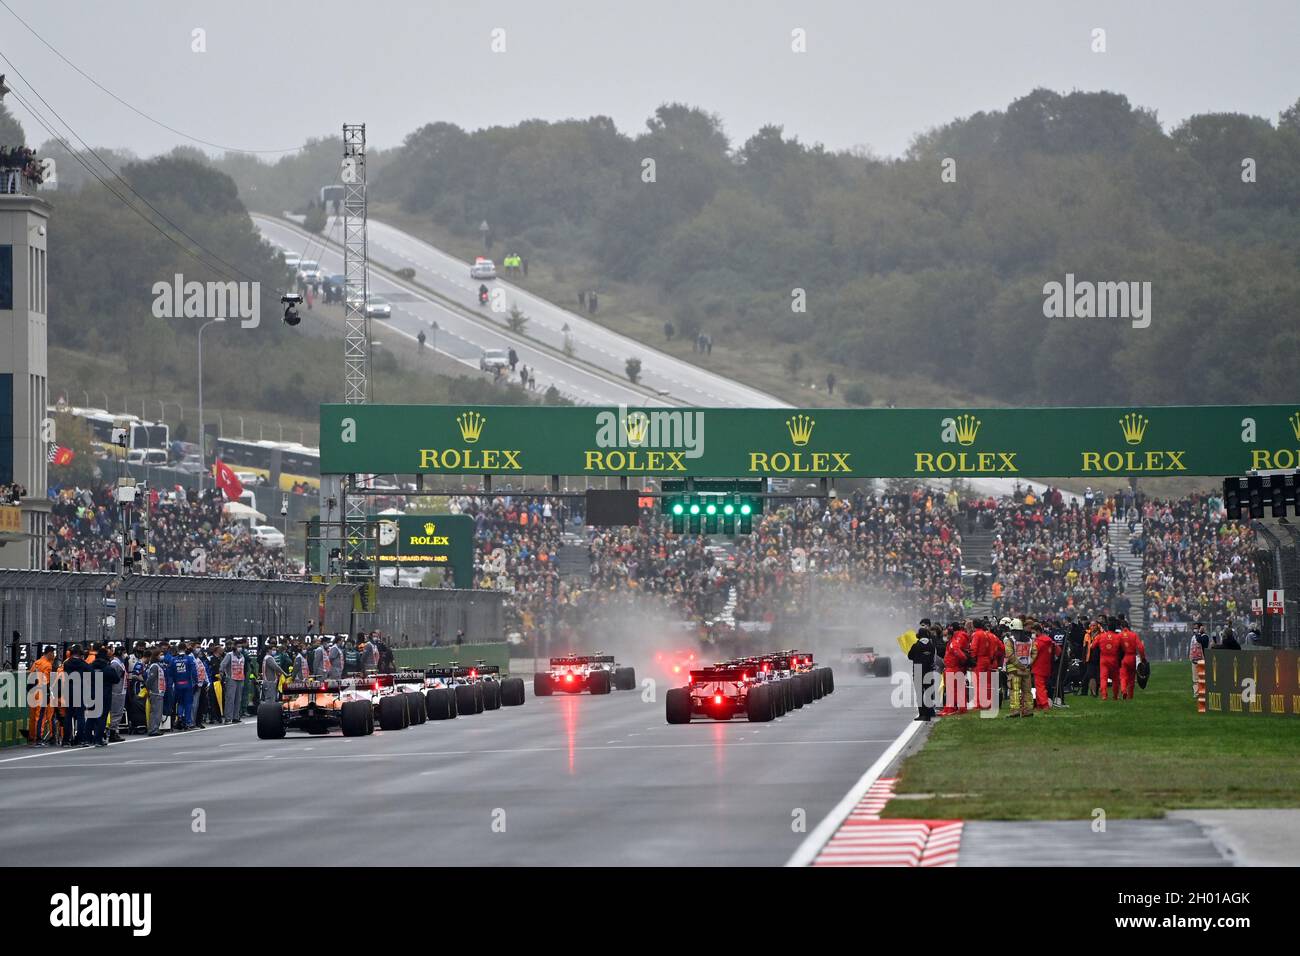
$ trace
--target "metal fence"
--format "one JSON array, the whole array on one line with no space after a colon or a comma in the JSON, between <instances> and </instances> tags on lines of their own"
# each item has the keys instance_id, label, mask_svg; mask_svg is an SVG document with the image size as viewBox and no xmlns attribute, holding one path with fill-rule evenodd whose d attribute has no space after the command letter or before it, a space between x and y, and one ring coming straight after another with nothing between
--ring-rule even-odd
<instances>
[{"instance_id":1,"label":"metal fence","mask_svg":"<svg viewBox=\"0 0 1300 956\"><path fill-rule=\"evenodd\" d=\"M15 667L15 633L20 644L38 640L49 643L66 643L101 640L111 636L111 592L114 576L110 574L70 572L15 571L9 570L0 573L0 666Z\"/></svg>"},{"instance_id":2,"label":"metal fence","mask_svg":"<svg viewBox=\"0 0 1300 956\"><path fill-rule=\"evenodd\" d=\"M391 647L429 646L435 638L450 642L462 630L467 642L492 642L504 640L503 596L500 592L412 588L380 587L373 610L358 611L361 586L293 581L142 575L128 575L118 580L114 575L70 572L0 571L0 640L5 648L0 663L13 664L15 631L22 648L21 661L35 644L64 644L103 640L126 642L330 633L379 630Z\"/></svg>"}]
</instances>

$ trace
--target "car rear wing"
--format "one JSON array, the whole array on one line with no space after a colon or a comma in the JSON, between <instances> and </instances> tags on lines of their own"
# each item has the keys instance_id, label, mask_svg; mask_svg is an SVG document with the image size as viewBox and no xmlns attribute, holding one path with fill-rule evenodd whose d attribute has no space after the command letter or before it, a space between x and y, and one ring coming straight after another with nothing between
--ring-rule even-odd
<instances>
[{"instance_id":1,"label":"car rear wing","mask_svg":"<svg viewBox=\"0 0 1300 956\"><path fill-rule=\"evenodd\" d=\"M336 680L308 680L306 681L290 681L283 686L282 693L291 695L338 692L342 687L342 681Z\"/></svg>"},{"instance_id":2,"label":"car rear wing","mask_svg":"<svg viewBox=\"0 0 1300 956\"><path fill-rule=\"evenodd\" d=\"M690 671L691 683L734 681L738 682L752 678L755 673L754 667L742 667L722 666L695 670Z\"/></svg>"},{"instance_id":3,"label":"car rear wing","mask_svg":"<svg viewBox=\"0 0 1300 956\"><path fill-rule=\"evenodd\" d=\"M488 674L499 674L501 669L499 665L480 664L468 666L462 665L433 667L423 671L422 675L426 677L443 679L452 678L469 678L481 676Z\"/></svg>"},{"instance_id":4,"label":"car rear wing","mask_svg":"<svg viewBox=\"0 0 1300 956\"><path fill-rule=\"evenodd\" d=\"M579 665L593 663L602 663L613 664L617 661L613 655L573 655L561 657L550 657L550 666L558 666Z\"/></svg>"}]
</instances>

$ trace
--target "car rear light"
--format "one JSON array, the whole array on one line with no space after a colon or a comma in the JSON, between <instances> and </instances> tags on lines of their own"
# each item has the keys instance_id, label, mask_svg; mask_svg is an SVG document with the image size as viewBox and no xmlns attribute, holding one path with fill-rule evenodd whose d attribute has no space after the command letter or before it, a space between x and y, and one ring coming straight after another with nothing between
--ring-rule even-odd
<instances>
[{"instance_id":1,"label":"car rear light","mask_svg":"<svg viewBox=\"0 0 1300 956\"><path fill-rule=\"evenodd\" d=\"M674 665L674 673L680 673L681 669L680 665Z\"/></svg>"},{"instance_id":2,"label":"car rear light","mask_svg":"<svg viewBox=\"0 0 1300 956\"><path fill-rule=\"evenodd\" d=\"M570 683L574 680L574 676L572 673L568 673L565 678L566 682L570 682Z\"/></svg>"},{"instance_id":3,"label":"car rear light","mask_svg":"<svg viewBox=\"0 0 1300 956\"><path fill-rule=\"evenodd\" d=\"M720 694L715 694L714 701L715 705L721 705L723 702L723 696Z\"/></svg>"}]
</instances>

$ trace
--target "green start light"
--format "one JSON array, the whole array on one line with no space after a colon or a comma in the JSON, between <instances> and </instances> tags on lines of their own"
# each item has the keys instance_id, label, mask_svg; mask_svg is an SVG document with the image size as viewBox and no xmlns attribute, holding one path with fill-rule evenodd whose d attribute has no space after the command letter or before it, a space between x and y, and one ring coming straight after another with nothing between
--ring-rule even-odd
<instances>
[{"instance_id":1,"label":"green start light","mask_svg":"<svg viewBox=\"0 0 1300 956\"><path fill-rule=\"evenodd\" d=\"M673 504L672 509L672 513L675 515L681 515L685 512L682 503L678 502Z\"/></svg>"},{"instance_id":2,"label":"green start light","mask_svg":"<svg viewBox=\"0 0 1300 956\"><path fill-rule=\"evenodd\" d=\"M734 506L730 503L724 504L724 515L732 515L734 512Z\"/></svg>"},{"instance_id":3,"label":"green start light","mask_svg":"<svg viewBox=\"0 0 1300 956\"><path fill-rule=\"evenodd\" d=\"M706 506L706 511L708 515L715 515L717 511L716 504L711 503Z\"/></svg>"},{"instance_id":4,"label":"green start light","mask_svg":"<svg viewBox=\"0 0 1300 956\"><path fill-rule=\"evenodd\" d=\"M742 503L740 510L742 515L749 515L751 512L751 508L750 504L746 502L747 503Z\"/></svg>"},{"instance_id":5,"label":"green start light","mask_svg":"<svg viewBox=\"0 0 1300 956\"><path fill-rule=\"evenodd\" d=\"M700 512L700 506L696 503L692 503L690 507L690 513L693 515L698 515Z\"/></svg>"}]
</instances>

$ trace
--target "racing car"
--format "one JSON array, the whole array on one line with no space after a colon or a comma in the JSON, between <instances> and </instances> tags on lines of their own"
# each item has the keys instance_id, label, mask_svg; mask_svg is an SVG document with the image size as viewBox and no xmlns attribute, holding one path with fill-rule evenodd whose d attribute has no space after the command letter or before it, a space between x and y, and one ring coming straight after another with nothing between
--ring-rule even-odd
<instances>
[{"instance_id":1,"label":"racing car","mask_svg":"<svg viewBox=\"0 0 1300 956\"><path fill-rule=\"evenodd\" d=\"M613 656L598 654L592 655L571 655L550 658L549 671L534 674L534 695L547 696L557 693L579 693L587 691L594 695L610 693L612 689L631 690L637 686L634 668L619 666Z\"/></svg>"},{"instance_id":2,"label":"racing car","mask_svg":"<svg viewBox=\"0 0 1300 956\"><path fill-rule=\"evenodd\" d=\"M346 736L361 736L374 733L374 712L368 701L350 697L344 681L309 679L289 682L283 686L278 700L262 700L257 707L257 734L260 739L283 739L290 728L315 735L327 734L337 727Z\"/></svg>"},{"instance_id":3,"label":"racing car","mask_svg":"<svg viewBox=\"0 0 1300 956\"><path fill-rule=\"evenodd\" d=\"M426 718L424 697L408 683L399 682L395 673L381 674L368 674L362 677L342 681L340 695L344 702L359 701L367 704L372 714L372 722L378 722L380 729L387 731L402 729L413 724L423 723Z\"/></svg>"},{"instance_id":4,"label":"racing car","mask_svg":"<svg viewBox=\"0 0 1300 956\"><path fill-rule=\"evenodd\" d=\"M486 710L496 710L503 706L521 706L525 700L525 686L522 678L501 676L499 666L479 661L467 667L456 662L427 669L423 673L425 680L425 693L430 715L434 716L436 703L438 716L433 719L480 713ZM441 702L447 695L435 695L434 691L448 691L451 698L452 714L445 715Z\"/></svg>"},{"instance_id":5,"label":"racing car","mask_svg":"<svg viewBox=\"0 0 1300 956\"><path fill-rule=\"evenodd\" d=\"M889 657L878 655L872 646L856 646L841 649L841 662L856 669L858 673L865 676L888 677L892 676L892 663Z\"/></svg>"},{"instance_id":6,"label":"racing car","mask_svg":"<svg viewBox=\"0 0 1300 956\"><path fill-rule=\"evenodd\" d=\"M748 663L725 662L690 671L689 685L682 687L669 689L666 695L666 717L669 724L686 724L696 717L725 721L742 715L752 722L770 721L786 712L785 686L765 679L759 669Z\"/></svg>"}]
</instances>

